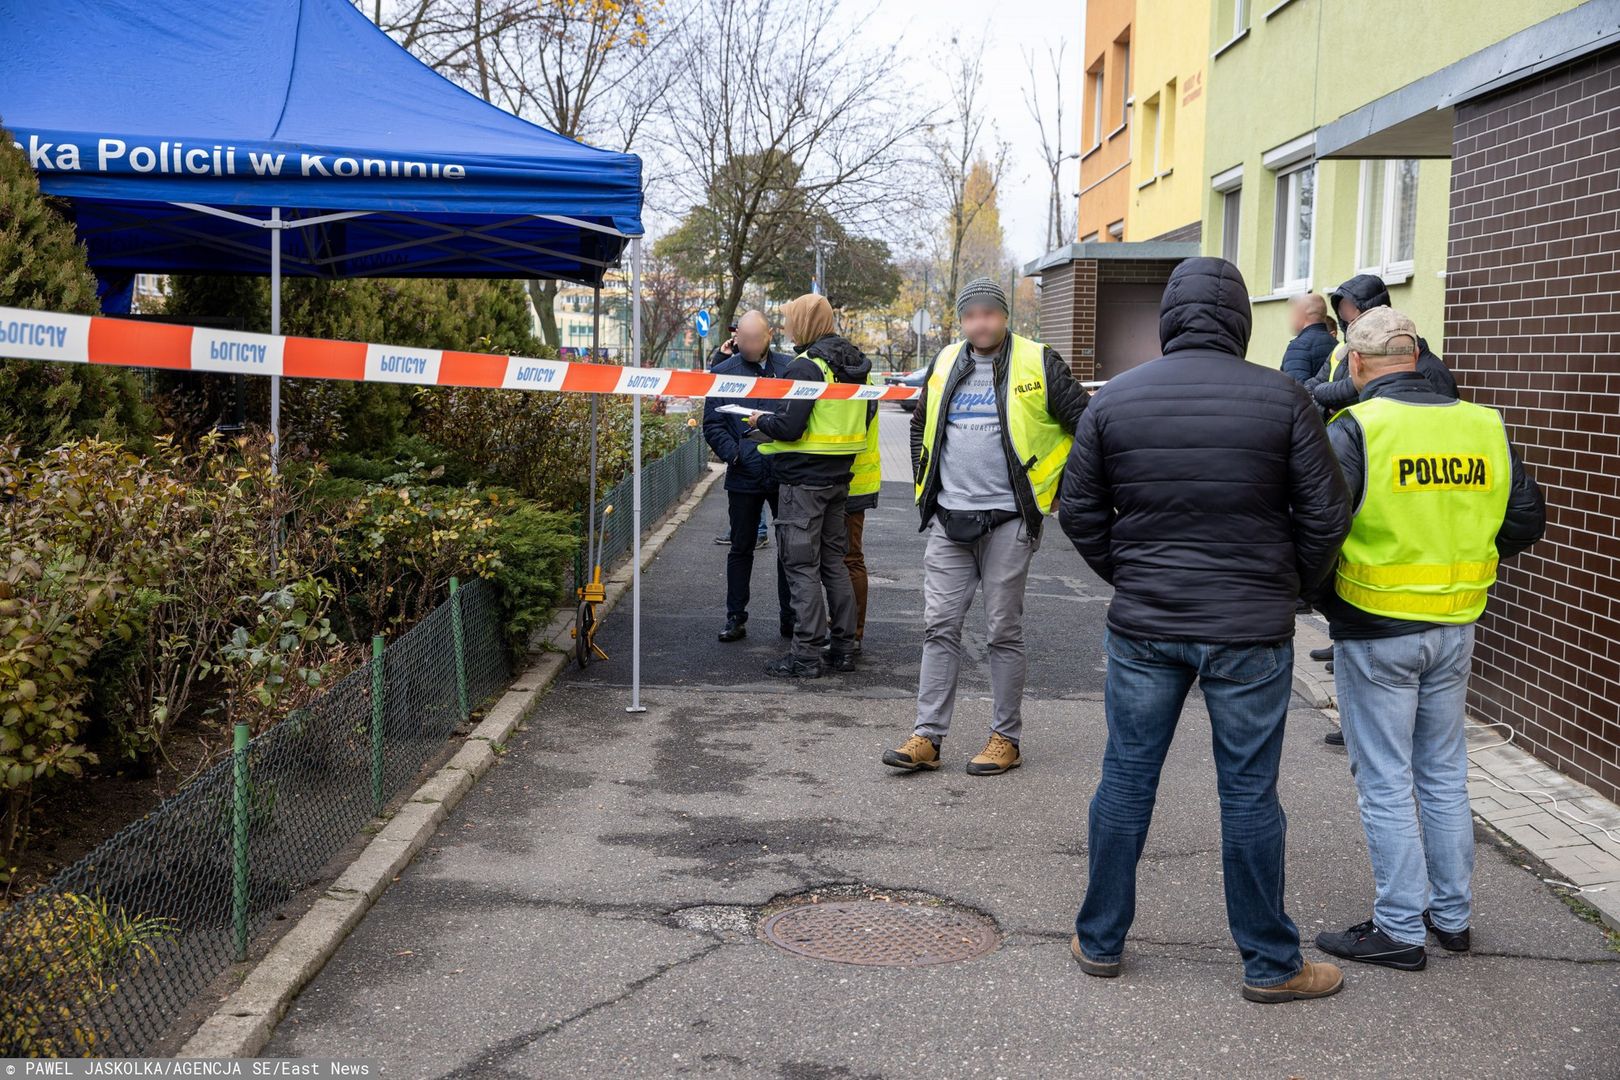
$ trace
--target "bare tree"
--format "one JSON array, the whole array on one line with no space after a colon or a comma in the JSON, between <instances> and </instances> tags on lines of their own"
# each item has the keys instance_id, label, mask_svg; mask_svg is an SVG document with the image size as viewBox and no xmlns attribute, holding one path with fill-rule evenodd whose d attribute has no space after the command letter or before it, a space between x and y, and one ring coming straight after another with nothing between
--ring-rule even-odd
<instances>
[{"instance_id":1,"label":"bare tree","mask_svg":"<svg viewBox=\"0 0 1620 1080\"><path fill-rule=\"evenodd\" d=\"M1051 116L1043 104L1042 75L1037 73L1036 55L1033 49L1024 52L1028 82L1024 89L1025 103L1037 126L1043 158L1050 176L1050 184L1046 241L1046 251L1056 250L1070 234L1060 180L1062 163L1078 155L1064 152L1064 139L1067 129L1064 118L1065 95L1063 88L1064 60L1067 42L1060 39L1055 49L1049 45L1046 51L1052 97Z\"/></svg>"},{"instance_id":2,"label":"bare tree","mask_svg":"<svg viewBox=\"0 0 1620 1080\"><path fill-rule=\"evenodd\" d=\"M629 151L641 136L643 126L681 70L665 47L679 28L680 14L667 0L370 0L370 16L422 61L496 105L570 138ZM559 345L554 311L558 284L548 280L527 283L547 344Z\"/></svg>"},{"instance_id":3,"label":"bare tree","mask_svg":"<svg viewBox=\"0 0 1620 1080\"><path fill-rule=\"evenodd\" d=\"M722 327L733 318L747 282L792 245L806 242L804 231L824 214L856 233L896 205L905 184L906 148L924 123L895 73L896 44L871 46L864 21L841 18L837 0L699 0L684 30L682 54L707 67L707 77L682 80L665 100L666 154L674 167L674 184L687 211L667 250L678 251L690 274L700 265L713 275Z\"/></svg>"},{"instance_id":4,"label":"bare tree","mask_svg":"<svg viewBox=\"0 0 1620 1080\"><path fill-rule=\"evenodd\" d=\"M961 283L964 247L981 214L994 208L1008 159L1009 146L985 131L988 122L981 97L984 35L973 47L953 37L951 44L957 49L948 74L950 110L941 123L934 125L927 142L937 195L943 204L945 216L944 258L945 272L942 324L948 334L954 321L953 299Z\"/></svg>"}]
</instances>

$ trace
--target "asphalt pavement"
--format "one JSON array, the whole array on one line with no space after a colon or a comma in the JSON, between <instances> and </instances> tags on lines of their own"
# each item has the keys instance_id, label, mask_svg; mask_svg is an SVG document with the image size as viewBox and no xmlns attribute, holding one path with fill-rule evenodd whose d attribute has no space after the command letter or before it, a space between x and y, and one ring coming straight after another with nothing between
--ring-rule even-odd
<instances>
[{"instance_id":1,"label":"asphalt pavement","mask_svg":"<svg viewBox=\"0 0 1620 1080\"><path fill-rule=\"evenodd\" d=\"M566 678L288 1012L265 1055L377 1058L389 1077L763 1077L802 1080L938 1077L1222 1076L1327 1077L1614 1077L1620 1074L1620 957L1509 852L1481 833L1473 955L1456 957L1434 947L1425 973L1349 966L1345 991L1324 1001L1264 1007L1240 999L1241 965L1226 929L1207 712L1194 694L1170 755L1141 871L1140 907L1120 980L1090 979L1071 961L1067 945L1085 876L1085 816L1104 742L1102 632L1109 592L1050 525L1028 585L1029 674L1023 768L1002 777L969 778L962 766L982 745L989 708L981 606L969 613L968 663L942 771L899 776L879 764L880 753L909 734L919 654L922 547L907 483L887 483L865 534L873 590L861 671L794 685L767 680L762 666L780 653L769 550L756 559L750 637L722 646L724 493L717 485L644 576L644 714L628 714L629 605L611 614L601 639L613 659ZM1299 700L1291 711L1280 788L1289 817L1288 905L1305 938L1367 917L1372 883L1344 752L1323 746L1324 717ZM980 958L930 967L867 967L803 958L762 940L759 919L798 894L914 899L922 893L992 916L1003 939ZM885 413L885 442L894 450L905 418Z\"/></svg>"}]
</instances>

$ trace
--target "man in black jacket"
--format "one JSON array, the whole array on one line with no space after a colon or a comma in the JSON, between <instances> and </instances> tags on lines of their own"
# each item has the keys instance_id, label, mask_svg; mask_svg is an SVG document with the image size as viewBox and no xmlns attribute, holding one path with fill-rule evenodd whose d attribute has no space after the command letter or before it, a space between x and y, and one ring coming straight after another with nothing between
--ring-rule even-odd
<instances>
[{"instance_id":1,"label":"man in black jacket","mask_svg":"<svg viewBox=\"0 0 1620 1080\"><path fill-rule=\"evenodd\" d=\"M1347 337L1350 325L1364 313L1375 308L1388 307L1391 302L1387 286L1379 276L1360 273L1346 281L1330 295L1329 300L1343 333ZM1341 342L1313 378L1306 383L1317 403L1329 416L1356 402L1360 396L1349 377L1348 344ZM1420 337L1418 371L1439 395L1456 400L1459 396L1455 379L1441 358L1430 349L1426 341Z\"/></svg>"},{"instance_id":2,"label":"man in black jacket","mask_svg":"<svg viewBox=\"0 0 1620 1080\"><path fill-rule=\"evenodd\" d=\"M1089 881L1070 949L1087 974L1117 976L1136 903L1136 867L1146 838L1160 773L1188 691L1198 680L1210 715L1221 808L1223 871L1230 928L1243 956L1245 999L1267 1003L1325 996L1339 990L1343 977L1335 965L1305 961L1283 901L1285 822L1276 787L1291 681L1295 599L1328 574L1350 523L1347 495L1318 412L1301 386L1276 370L1244 361L1252 323L1247 288L1236 266L1215 257L1181 262L1166 284L1159 320L1163 356L1109 381L1082 416L1060 496L1059 524L1091 567L1116 590L1107 615L1107 746L1089 817Z\"/></svg>"},{"instance_id":3,"label":"man in black jacket","mask_svg":"<svg viewBox=\"0 0 1620 1080\"><path fill-rule=\"evenodd\" d=\"M1329 426L1330 439L1355 503L1355 523L1341 553L1336 575L1317 599L1335 638L1336 692L1376 883L1372 918L1340 932L1318 934L1317 947L1347 959L1405 970L1425 968L1429 932L1450 952L1468 951L1474 847L1464 720L1475 621L1484 610L1499 559L1515 556L1541 537L1546 523L1542 495L1509 442L1499 413L1440 395L1418 370L1416 326L1386 306L1367 313L1349 329L1351 379L1362 395Z\"/></svg>"},{"instance_id":4,"label":"man in black jacket","mask_svg":"<svg viewBox=\"0 0 1620 1080\"><path fill-rule=\"evenodd\" d=\"M1320 294L1311 292L1293 298L1289 303L1291 326L1295 336L1287 346L1279 369L1302 384L1309 382L1330 358L1337 344L1337 339L1329 329L1327 303Z\"/></svg>"},{"instance_id":5,"label":"man in black jacket","mask_svg":"<svg viewBox=\"0 0 1620 1080\"><path fill-rule=\"evenodd\" d=\"M740 416L720 412L720 406L730 403L752 408L769 408L776 403L767 400L710 398L705 401L703 432L708 445L727 466L724 484L727 494L730 528L727 561L726 624L719 634L720 642L733 642L745 638L754 554L765 505L775 514L779 488L769 460L748 437L748 425ZM791 358L770 348L770 326L762 312L749 311L738 321L734 349L712 368L715 375L748 378L785 378ZM787 578L778 558L776 565L780 625L784 637L791 635L792 619Z\"/></svg>"},{"instance_id":6,"label":"man in black jacket","mask_svg":"<svg viewBox=\"0 0 1620 1080\"><path fill-rule=\"evenodd\" d=\"M766 666L766 673L777 678L819 678L824 672L823 656L835 671L855 670L857 606L845 558L847 543L846 507L855 458L865 443L869 412L866 402L847 399L790 399L770 411L755 413L748 422L772 441L761 450L769 456L780 488L775 523L780 559L787 574L795 623L790 654ZM804 381L866 384L871 363L854 344L834 332L834 315L825 297L810 293L791 302L784 309L786 328L799 351L786 370L786 378Z\"/></svg>"},{"instance_id":7,"label":"man in black jacket","mask_svg":"<svg viewBox=\"0 0 1620 1080\"><path fill-rule=\"evenodd\" d=\"M966 764L968 774L982 776L1001 774L1021 765L1021 704L1027 668L1023 630L1024 597L1030 563L1038 546L1043 517L1052 505L1075 427L1089 399L1060 356L1047 346L1008 332L1009 304L998 282L980 277L962 286L955 304L964 339L944 347L935 359L909 429L921 527L929 532L923 563L925 633L913 733L900 747L884 752L883 764L908 771L939 768L941 743L950 728L960 667L962 629L969 606L982 584L987 627L987 648L993 698L991 729L986 747Z\"/></svg>"}]
</instances>

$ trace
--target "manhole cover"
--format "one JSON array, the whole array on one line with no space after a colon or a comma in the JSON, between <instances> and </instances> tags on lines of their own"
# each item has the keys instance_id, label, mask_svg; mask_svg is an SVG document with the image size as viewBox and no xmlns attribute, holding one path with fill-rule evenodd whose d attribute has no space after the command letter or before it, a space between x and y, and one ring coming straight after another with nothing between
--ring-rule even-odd
<instances>
[{"instance_id":1,"label":"manhole cover","mask_svg":"<svg viewBox=\"0 0 1620 1080\"><path fill-rule=\"evenodd\" d=\"M768 918L761 930L768 941L797 954L840 963L875 966L928 966L969 959L991 952L999 942L999 934L989 918L957 909L877 901L858 901L805 905L786 909Z\"/></svg>"}]
</instances>

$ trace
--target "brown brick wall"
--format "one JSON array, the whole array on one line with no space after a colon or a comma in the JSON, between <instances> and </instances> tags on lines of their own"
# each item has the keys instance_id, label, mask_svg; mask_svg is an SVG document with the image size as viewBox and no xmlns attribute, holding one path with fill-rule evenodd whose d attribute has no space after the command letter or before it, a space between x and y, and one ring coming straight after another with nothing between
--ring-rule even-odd
<instances>
[{"instance_id":1,"label":"brown brick wall","mask_svg":"<svg viewBox=\"0 0 1620 1080\"><path fill-rule=\"evenodd\" d=\"M1040 321L1042 340L1062 356L1078 379L1089 380L1095 377L1095 321L1096 315L1097 263L1092 260L1081 260L1048 269L1041 274Z\"/></svg>"},{"instance_id":2,"label":"brown brick wall","mask_svg":"<svg viewBox=\"0 0 1620 1080\"><path fill-rule=\"evenodd\" d=\"M1530 552L1505 565L1480 629L1469 705L1481 718L1509 723L1532 752L1612 799L1620 797L1620 262L1620 50L1610 50L1456 108L1446 300L1447 358L1467 398L1502 410L1515 443L1548 499L1548 536Z\"/></svg>"}]
</instances>

